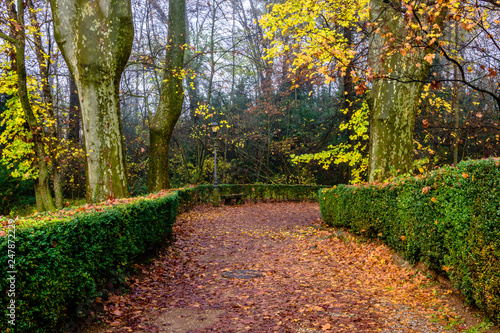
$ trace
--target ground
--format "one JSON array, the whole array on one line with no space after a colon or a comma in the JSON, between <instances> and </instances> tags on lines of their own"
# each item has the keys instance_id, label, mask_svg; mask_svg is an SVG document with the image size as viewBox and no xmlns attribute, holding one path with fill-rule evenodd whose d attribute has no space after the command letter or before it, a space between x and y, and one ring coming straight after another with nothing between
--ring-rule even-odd
<instances>
[{"instance_id":1,"label":"ground","mask_svg":"<svg viewBox=\"0 0 500 333\"><path fill-rule=\"evenodd\" d=\"M479 322L453 295L453 291L413 269L382 244L364 241L341 231L337 231L324 226L317 203L263 203L221 207L199 206L179 216L174 229L174 243L151 263L140 267L142 272L129 280L128 292L97 301L106 309L99 319L105 324L88 326L84 331L90 333L119 332L352 332L451 332L462 331ZM487 332L496 332L497 328L492 327Z\"/></svg>"}]
</instances>

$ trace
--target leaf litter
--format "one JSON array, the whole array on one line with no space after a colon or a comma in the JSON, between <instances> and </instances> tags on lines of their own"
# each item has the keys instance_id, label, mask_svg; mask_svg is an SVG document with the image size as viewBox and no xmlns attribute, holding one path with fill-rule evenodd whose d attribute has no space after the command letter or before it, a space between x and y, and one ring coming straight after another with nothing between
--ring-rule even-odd
<instances>
[{"instance_id":1,"label":"leaf litter","mask_svg":"<svg viewBox=\"0 0 500 333\"><path fill-rule=\"evenodd\" d=\"M456 332L465 330L467 326L454 310L440 287L418 271L396 265L393 259L395 253L382 244L373 242L363 242L347 233L325 227L317 203L286 202L249 204L214 208L204 204L178 216L174 229L174 242L149 264L138 267L142 273L128 279L128 293L113 296L104 301L104 311L99 317L106 325L92 325L83 330L88 333L121 332L346 332ZM225 278L223 273L236 270L259 271L263 276L249 279Z\"/></svg>"}]
</instances>

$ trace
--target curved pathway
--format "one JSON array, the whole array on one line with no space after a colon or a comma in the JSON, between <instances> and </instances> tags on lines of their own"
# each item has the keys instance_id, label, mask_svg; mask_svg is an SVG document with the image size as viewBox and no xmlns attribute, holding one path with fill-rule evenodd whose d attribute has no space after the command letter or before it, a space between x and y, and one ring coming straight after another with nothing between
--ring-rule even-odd
<instances>
[{"instance_id":1,"label":"curved pathway","mask_svg":"<svg viewBox=\"0 0 500 333\"><path fill-rule=\"evenodd\" d=\"M317 203L263 203L220 207L200 206L180 215L174 229L174 245L168 248L138 275L131 279L128 293L101 301L106 310L103 319L109 323L105 327L91 328L89 332L318 332L433 332L460 331L465 327L452 311L444 296L446 292L419 273L393 264L393 253L384 246L376 243L365 243L344 233L337 233L324 227Z\"/></svg>"}]
</instances>

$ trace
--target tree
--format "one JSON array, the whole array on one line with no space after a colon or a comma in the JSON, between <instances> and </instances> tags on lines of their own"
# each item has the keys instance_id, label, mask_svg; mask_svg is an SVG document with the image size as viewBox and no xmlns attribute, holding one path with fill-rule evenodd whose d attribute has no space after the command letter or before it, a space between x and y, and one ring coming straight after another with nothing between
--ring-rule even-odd
<instances>
[{"instance_id":1,"label":"tree","mask_svg":"<svg viewBox=\"0 0 500 333\"><path fill-rule=\"evenodd\" d=\"M413 156L413 132L415 113L422 88L425 83L431 83L431 88L439 89L444 82L454 83L452 103L455 115L454 134L454 162L458 162L458 148L460 140L460 118L457 93L458 83L463 85L468 95L472 89L483 96L483 105L489 102L494 103L493 107L500 111L500 102L499 85L497 77L499 68L498 55L500 48L495 39L498 32L500 5L497 1L477 0L463 1L450 0L446 1L427 1L422 3L407 1L401 3L393 1L372 1L372 15L380 22L373 22L378 35L374 35L371 48L374 52L370 58L378 76L373 82L378 91L372 90L373 102L380 97L387 100L388 94L396 97L391 101L385 101L386 108L372 103L372 125L373 139L370 152L373 156L370 166L371 179L384 179L389 167L404 172L408 170ZM488 111L484 106L477 114L481 118ZM498 124L493 120L488 126L493 129L498 129ZM429 122L425 120L424 128L429 127ZM399 25L393 22L396 18L400 21ZM411 120L410 127L404 124ZM429 71L431 64L435 69ZM398 95L406 89L407 93ZM376 175L379 170L380 176ZM486 127L481 129L487 131Z\"/></svg>"},{"instance_id":2,"label":"tree","mask_svg":"<svg viewBox=\"0 0 500 333\"><path fill-rule=\"evenodd\" d=\"M184 54L186 38L186 7L185 0L172 0L169 5L168 22L168 42L163 71L163 80L160 93L160 100L155 114L151 117L149 122L150 136L150 154L149 163L148 186L150 192L157 191L170 187L169 178L169 158L170 142L174 128L181 114L184 95L182 83L184 74Z\"/></svg>"},{"instance_id":3,"label":"tree","mask_svg":"<svg viewBox=\"0 0 500 333\"><path fill-rule=\"evenodd\" d=\"M120 78L131 52L134 30L130 0L100 1L50 0L52 10L56 40L70 70L79 94L86 152L87 201L96 202L112 198L125 197L129 195L121 126L119 91Z\"/></svg>"},{"instance_id":4,"label":"tree","mask_svg":"<svg viewBox=\"0 0 500 333\"><path fill-rule=\"evenodd\" d=\"M31 104L29 95L25 61L26 35L24 14L25 4L23 0L17 0L17 3L6 0L5 3L9 16L9 20L10 36L0 31L0 36L14 46L15 50L15 60L17 97L22 108L25 120L28 124L30 140L32 139L35 156L36 172L35 188L37 207L38 211L55 210L54 202L50 190L49 182L50 178L48 162L51 158L46 154L43 139L43 131Z\"/></svg>"},{"instance_id":5,"label":"tree","mask_svg":"<svg viewBox=\"0 0 500 333\"><path fill-rule=\"evenodd\" d=\"M441 30L450 4L457 1L428 1L424 2L383 0L369 0L370 13L369 24L372 28L369 46L368 67L361 67L354 71L351 62L357 52L348 41L353 38L349 33L342 35L337 26L348 28L357 21L365 18L355 13L364 11L353 10L357 4L363 10L364 3L353 4L349 1L332 0L323 2L307 2L307 9L298 5L297 1L288 1L282 5L275 5L271 15L266 16L262 23L268 27L267 36L271 38L278 29L289 37L292 31L292 43L286 43L278 40L274 41L268 57L290 49L298 50L293 64L296 70L306 63L309 68L315 68L317 74L323 75L327 81L334 79L334 72L340 72L344 76L353 75L353 81L357 83L356 92L361 95L367 88L370 80L372 86L367 99L370 110L370 140L368 181L385 180L396 172L405 173L411 169L413 158L413 136L416 112L424 83L428 77L430 66L434 57L433 46L440 45L438 39L443 35ZM426 26L419 29L414 20L418 17ZM350 84L347 79L343 82Z\"/></svg>"},{"instance_id":6,"label":"tree","mask_svg":"<svg viewBox=\"0 0 500 333\"><path fill-rule=\"evenodd\" d=\"M385 51L388 43L404 43L407 31L403 14L402 6L389 1L379 0L371 0L370 20L374 29L383 32L371 34L369 53L369 62L376 76L372 82L372 88L369 94L368 101L370 109L370 140L368 181L382 181L391 176L394 172L407 173L411 168L414 154L413 147L413 137L416 113L423 86L429 72L431 61L425 61L425 57L431 52L427 47L415 48L415 52L393 52L389 54ZM401 78L410 82L399 82Z\"/></svg>"},{"instance_id":7,"label":"tree","mask_svg":"<svg viewBox=\"0 0 500 333\"><path fill-rule=\"evenodd\" d=\"M327 150L298 157L292 156L295 162L308 162L315 159L327 169L332 161L336 164L343 163L348 164L351 182L360 182L366 172L365 143L361 142L366 135L366 107L362 106L354 113L356 100L355 93L362 95L366 89L366 85L359 78L365 70L365 66L359 65L359 59L363 54L362 48L365 43L363 36L359 37L355 35L363 30L362 24L368 17L368 10L367 1L357 1L329 0L320 2L291 0L281 4L275 4L268 15L264 15L261 23L266 29L266 37L272 39L271 48L267 50L266 58L274 61L279 56L293 53L294 57L285 61L292 64L291 71L295 73L306 72L308 79L318 85L322 84L329 85L340 77L343 81L339 91L342 99L341 106L346 124L353 118L353 123L347 124L343 129L346 143L328 146ZM299 88L299 84L295 83L295 88Z\"/></svg>"},{"instance_id":8,"label":"tree","mask_svg":"<svg viewBox=\"0 0 500 333\"><path fill-rule=\"evenodd\" d=\"M56 208L61 209L63 200L62 185L63 172L60 157L62 156L61 151L62 145L60 145L61 139L59 136L59 128L58 119L55 113L52 91L49 81L49 71L51 63L50 52L45 52L42 40L42 35L36 9L33 0L27 0L27 6L33 32L34 47L37 60L40 77L41 93L46 115L48 121L46 125L47 129L46 142L48 146L48 152L50 159L50 168L52 172L54 194L55 198L55 204Z\"/></svg>"}]
</instances>

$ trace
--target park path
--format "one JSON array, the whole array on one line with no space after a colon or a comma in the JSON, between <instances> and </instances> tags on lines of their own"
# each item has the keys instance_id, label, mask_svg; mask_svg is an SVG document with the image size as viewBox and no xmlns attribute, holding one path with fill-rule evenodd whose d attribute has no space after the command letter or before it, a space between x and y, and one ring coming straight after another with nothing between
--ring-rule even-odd
<instances>
[{"instance_id":1,"label":"park path","mask_svg":"<svg viewBox=\"0 0 500 333\"><path fill-rule=\"evenodd\" d=\"M383 245L371 242L363 242L349 235L324 227L317 203L261 203L219 207L199 206L179 216L174 229L174 243L150 264L139 267L143 272L130 279L129 292L102 300L106 310L101 319L107 321L105 327L92 327L85 332L287 332L445 332L462 330L466 326L459 322L445 296L446 291L419 273L393 264L393 253ZM253 274L262 276L241 279Z\"/></svg>"}]
</instances>

